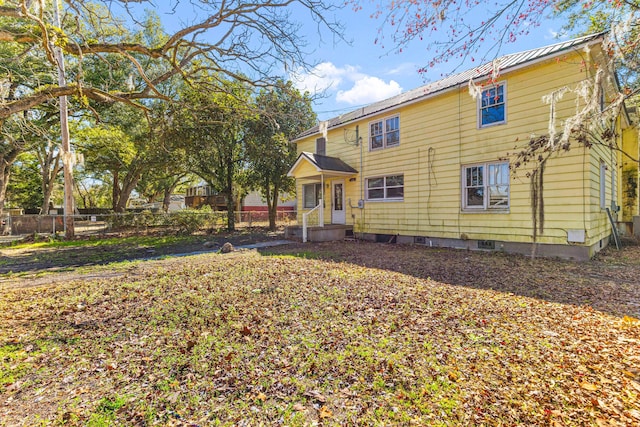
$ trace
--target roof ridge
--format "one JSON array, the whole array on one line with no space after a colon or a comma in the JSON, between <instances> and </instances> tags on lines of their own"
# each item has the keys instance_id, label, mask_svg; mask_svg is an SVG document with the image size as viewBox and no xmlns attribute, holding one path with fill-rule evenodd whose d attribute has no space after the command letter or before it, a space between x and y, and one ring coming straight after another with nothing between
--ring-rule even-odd
<instances>
[{"instance_id":1,"label":"roof ridge","mask_svg":"<svg viewBox=\"0 0 640 427\"><path fill-rule=\"evenodd\" d=\"M495 59L457 73L449 75L438 80L417 87L385 99L371 103L343 114L328 119L328 128L332 128L345 123L362 118L388 109L450 88L473 79L482 78L488 76L496 61L504 63L504 71L512 68L583 44L602 36L608 32L603 31L535 48L503 55ZM298 135L293 141L315 134L319 132L319 126L317 125Z\"/></svg>"},{"instance_id":2,"label":"roof ridge","mask_svg":"<svg viewBox=\"0 0 640 427\"><path fill-rule=\"evenodd\" d=\"M593 33L586 35L572 38L564 41L560 41L552 44L526 50L506 54L496 59L498 59L515 55L523 54L543 49L548 49L566 44L574 45L579 44L583 41L594 39L598 37L608 33L608 31L603 31L601 32Z\"/></svg>"}]
</instances>

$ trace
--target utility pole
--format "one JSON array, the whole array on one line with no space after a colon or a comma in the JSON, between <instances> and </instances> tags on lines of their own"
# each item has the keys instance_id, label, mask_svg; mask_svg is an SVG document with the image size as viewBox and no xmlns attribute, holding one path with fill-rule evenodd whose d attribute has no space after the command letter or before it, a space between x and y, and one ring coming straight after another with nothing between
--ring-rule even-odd
<instances>
[{"instance_id":1,"label":"utility pole","mask_svg":"<svg viewBox=\"0 0 640 427\"><path fill-rule=\"evenodd\" d=\"M73 166L72 154L70 148L70 141L68 123L68 109L66 96L61 96L59 100L60 108L61 142L61 155L63 164L64 186L64 219L65 237L69 239L75 236L74 223L73 172L72 168ZM63 88L66 84L64 58L62 50L59 46L53 46L58 67L58 85ZM62 28L59 9L59 0L54 0L54 25L59 28Z\"/></svg>"}]
</instances>

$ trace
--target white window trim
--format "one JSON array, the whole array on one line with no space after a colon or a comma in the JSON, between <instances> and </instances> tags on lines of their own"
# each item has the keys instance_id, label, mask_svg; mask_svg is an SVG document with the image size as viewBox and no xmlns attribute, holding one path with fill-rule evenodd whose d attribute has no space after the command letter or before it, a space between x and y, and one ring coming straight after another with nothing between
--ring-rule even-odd
<instances>
[{"instance_id":1,"label":"white window trim","mask_svg":"<svg viewBox=\"0 0 640 427\"><path fill-rule=\"evenodd\" d=\"M488 85L482 89L482 93L487 89L492 86L496 87L501 85L505 88L503 89L504 107L504 120L487 124L482 125L482 94L477 100L477 125L478 129L483 129L501 125L507 124L507 111L508 107L507 96L508 92L507 87L507 81L502 81L498 82L495 82Z\"/></svg>"},{"instance_id":2,"label":"white window trim","mask_svg":"<svg viewBox=\"0 0 640 427\"><path fill-rule=\"evenodd\" d=\"M461 209L463 213L510 213L510 207L511 183L510 174L509 178L507 200L507 204L504 206L493 207L489 206L489 180L487 174L490 165L508 165L508 162L504 161L490 161L486 162L476 163L462 165L461 170ZM482 206L467 206L466 188L466 169L472 167L476 167L481 165L483 168L483 187L484 193Z\"/></svg>"},{"instance_id":3,"label":"white window trim","mask_svg":"<svg viewBox=\"0 0 640 427\"><path fill-rule=\"evenodd\" d=\"M303 194L302 199L302 203L303 209L312 209L316 207L317 206L307 207L305 206L306 196L306 186L314 185L314 191L316 187L319 186L322 193L322 184L320 183L312 183L314 182L310 183L302 184L302 192ZM314 202L318 197L314 193Z\"/></svg>"},{"instance_id":4,"label":"white window trim","mask_svg":"<svg viewBox=\"0 0 640 427\"><path fill-rule=\"evenodd\" d=\"M400 197L391 197L393 198L386 197L387 191L386 178L392 176L403 176L403 184L402 186L404 195L404 189L406 188L404 182L404 173L391 173L383 175L373 176L365 178L365 200L372 202L393 202L404 201L404 196ZM383 177L384 181L384 186L381 188L384 190L385 198L369 198L368 191L369 190L368 185L369 180L378 179ZM393 188L399 188L397 187L390 187Z\"/></svg>"},{"instance_id":5,"label":"white window trim","mask_svg":"<svg viewBox=\"0 0 640 427\"><path fill-rule=\"evenodd\" d=\"M398 114L388 116L384 117L377 120L373 120L368 123L368 130L369 136L368 135L369 144L368 142L369 151L377 151L400 146L400 115ZM388 146L387 143L386 120L397 118L398 120L398 143ZM371 125L379 122L382 124L382 129L383 143L382 147L372 148L372 144Z\"/></svg>"}]
</instances>

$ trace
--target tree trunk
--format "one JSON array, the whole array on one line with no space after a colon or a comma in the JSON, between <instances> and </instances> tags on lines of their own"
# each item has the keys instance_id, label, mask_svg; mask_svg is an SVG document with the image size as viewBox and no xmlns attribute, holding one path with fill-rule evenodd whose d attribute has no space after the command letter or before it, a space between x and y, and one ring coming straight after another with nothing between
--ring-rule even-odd
<instances>
[{"instance_id":1,"label":"tree trunk","mask_svg":"<svg viewBox=\"0 0 640 427\"><path fill-rule=\"evenodd\" d=\"M120 184L119 180L118 171L116 170L117 171L112 171L113 178L112 193L112 208L114 212L119 213L118 209L120 197L121 190L120 189Z\"/></svg>"},{"instance_id":2,"label":"tree trunk","mask_svg":"<svg viewBox=\"0 0 640 427\"><path fill-rule=\"evenodd\" d=\"M225 184L227 195L227 210L228 214L227 225L227 231L235 231L235 203L233 191L233 171L234 167L232 162L228 160L226 167L227 171L226 176L226 186Z\"/></svg>"},{"instance_id":3,"label":"tree trunk","mask_svg":"<svg viewBox=\"0 0 640 427\"><path fill-rule=\"evenodd\" d=\"M4 212L4 208L6 197L6 192L9 181L10 175L10 165L0 156L0 216L2 216Z\"/></svg>"},{"instance_id":4,"label":"tree trunk","mask_svg":"<svg viewBox=\"0 0 640 427\"><path fill-rule=\"evenodd\" d=\"M43 201L40 210L40 214L44 215L48 214L49 208L49 204L53 190L55 179L61 168L60 161L60 153L54 156L53 146L51 142L47 140L46 146L38 147L34 150L37 157L40 169L41 179L41 188L43 196Z\"/></svg>"},{"instance_id":5,"label":"tree trunk","mask_svg":"<svg viewBox=\"0 0 640 427\"><path fill-rule=\"evenodd\" d=\"M80 185L82 185L77 181L75 181L74 184L79 195L81 199L84 210L88 208L87 203L87 199L88 195L85 195L82 190Z\"/></svg>"},{"instance_id":6,"label":"tree trunk","mask_svg":"<svg viewBox=\"0 0 640 427\"><path fill-rule=\"evenodd\" d=\"M49 185L45 185L43 182L43 202L40 209L40 214L43 215L48 215L49 211L49 204L51 199L53 188L53 187Z\"/></svg>"},{"instance_id":7,"label":"tree trunk","mask_svg":"<svg viewBox=\"0 0 640 427\"><path fill-rule=\"evenodd\" d=\"M4 155L0 155L0 218L4 213L4 209L6 198L6 192L8 185L10 177L10 170L11 166L21 152L21 150L15 146L9 149Z\"/></svg>"},{"instance_id":8,"label":"tree trunk","mask_svg":"<svg viewBox=\"0 0 640 427\"><path fill-rule=\"evenodd\" d=\"M165 213L168 212L171 200L171 195L173 191L174 187L170 188L165 188L164 193L163 201L163 205L162 208Z\"/></svg>"},{"instance_id":9,"label":"tree trunk","mask_svg":"<svg viewBox=\"0 0 640 427\"><path fill-rule=\"evenodd\" d=\"M233 183L230 172L231 171L227 170L227 181L225 190L227 194L227 231L236 231L236 211L235 198L233 194Z\"/></svg>"},{"instance_id":10,"label":"tree trunk","mask_svg":"<svg viewBox=\"0 0 640 427\"><path fill-rule=\"evenodd\" d=\"M269 220L269 231L276 231L277 210L278 202L278 195L279 191L277 185L273 185L273 192L268 184L265 189L267 190L265 195L267 204Z\"/></svg>"},{"instance_id":11,"label":"tree trunk","mask_svg":"<svg viewBox=\"0 0 640 427\"><path fill-rule=\"evenodd\" d=\"M127 174L123 183L122 188L120 192L118 201L116 207L116 212L124 212L126 209L127 203L140 178L140 174L136 172L136 173Z\"/></svg>"},{"instance_id":12,"label":"tree trunk","mask_svg":"<svg viewBox=\"0 0 640 427\"><path fill-rule=\"evenodd\" d=\"M170 205L171 199L171 195L177 186L180 181L181 177L178 177L180 178L174 180L173 183L164 190L163 206L163 210L164 212L168 212Z\"/></svg>"},{"instance_id":13,"label":"tree trunk","mask_svg":"<svg viewBox=\"0 0 640 427\"><path fill-rule=\"evenodd\" d=\"M53 156L52 153L48 153L46 159L41 164L43 200L41 207L41 214L46 215L48 214L49 204L53 191L56 179L61 169L61 166L59 160L59 155Z\"/></svg>"}]
</instances>

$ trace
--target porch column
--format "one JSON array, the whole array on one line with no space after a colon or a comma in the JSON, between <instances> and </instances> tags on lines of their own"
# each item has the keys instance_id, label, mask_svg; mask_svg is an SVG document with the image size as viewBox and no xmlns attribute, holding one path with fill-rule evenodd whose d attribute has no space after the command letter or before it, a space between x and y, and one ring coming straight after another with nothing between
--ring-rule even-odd
<instances>
[{"instance_id":1,"label":"porch column","mask_svg":"<svg viewBox=\"0 0 640 427\"><path fill-rule=\"evenodd\" d=\"M321 183L322 191L321 189L322 199L322 206L320 206L319 218L319 222L321 227L324 227L324 216L325 196L326 196L325 192L325 188L324 173L321 173Z\"/></svg>"}]
</instances>

